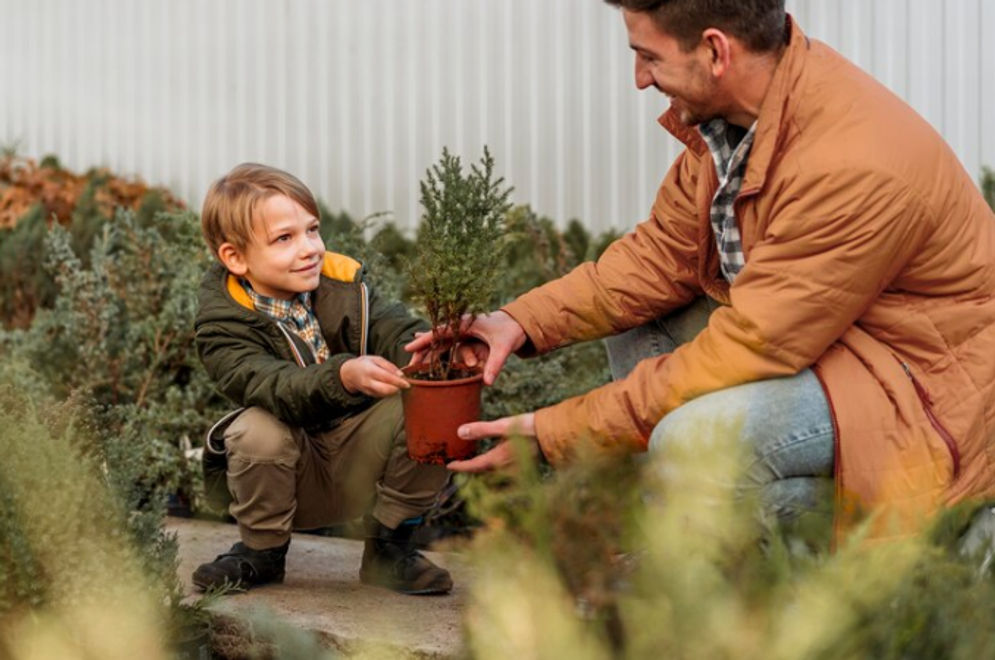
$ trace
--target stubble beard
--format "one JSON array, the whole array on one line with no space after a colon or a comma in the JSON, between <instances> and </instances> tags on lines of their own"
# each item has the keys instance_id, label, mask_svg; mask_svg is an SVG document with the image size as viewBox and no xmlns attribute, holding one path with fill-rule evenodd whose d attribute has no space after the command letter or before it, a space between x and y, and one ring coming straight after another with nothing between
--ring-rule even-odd
<instances>
[{"instance_id":1,"label":"stubble beard","mask_svg":"<svg viewBox=\"0 0 995 660\"><path fill-rule=\"evenodd\" d=\"M705 114L688 108L686 104L677 98L670 97L671 108L674 109L680 122L684 125L690 127L694 127L712 120L715 116Z\"/></svg>"},{"instance_id":2,"label":"stubble beard","mask_svg":"<svg viewBox=\"0 0 995 660\"><path fill-rule=\"evenodd\" d=\"M682 98L668 95L672 106L676 109L678 118L685 126L694 127L712 120L722 115L707 107L715 105L715 96L717 92L715 83L703 71L697 71L697 89L693 90L689 89L688 93L699 99L695 104L697 108L690 107L687 100Z\"/></svg>"}]
</instances>

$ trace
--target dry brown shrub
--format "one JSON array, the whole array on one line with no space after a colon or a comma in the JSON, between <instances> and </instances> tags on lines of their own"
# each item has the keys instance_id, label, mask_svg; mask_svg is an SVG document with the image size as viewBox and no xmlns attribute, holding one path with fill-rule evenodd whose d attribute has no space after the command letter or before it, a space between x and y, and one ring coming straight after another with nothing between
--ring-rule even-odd
<instances>
[{"instance_id":1,"label":"dry brown shrub","mask_svg":"<svg viewBox=\"0 0 995 660\"><path fill-rule=\"evenodd\" d=\"M45 218L56 218L61 225L68 225L83 193L91 182L101 181L94 194L95 201L102 214L110 216L118 206L137 210L146 194L153 190L157 191L171 210L184 209L184 204L163 188L151 188L139 179L127 179L116 175L106 168L95 169L83 174L77 174L54 163L44 163L40 165L32 159L15 155L0 156L0 228L13 228L35 203L43 204Z\"/></svg>"}]
</instances>

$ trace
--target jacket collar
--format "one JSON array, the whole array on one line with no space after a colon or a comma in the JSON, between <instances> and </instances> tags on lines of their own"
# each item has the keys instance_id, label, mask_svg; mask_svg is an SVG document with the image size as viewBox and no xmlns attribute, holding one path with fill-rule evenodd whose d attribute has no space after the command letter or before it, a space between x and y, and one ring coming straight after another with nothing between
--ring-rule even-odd
<instances>
[{"instance_id":1,"label":"jacket collar","mask_svg":"<svg viewBox=\"0 0 995 660\"><path fill-rule=\"evenodd\" d=\"M788 44L776 68L768 91L761 105L754 141L741 189L743 195L759 191L763 186L776 150L782 139L791 100L791 92L796 86L803 70L805 56L811 45L809 39L789 14L788 23L790 34ZM673 109L669 109L657 120L663 127L695 154L700 156L708 153L708 148L697 128L684 125Z\"/></svg>"},{"instance_id":2,"label":"jacket collar","mask_svg":"<svg viewBox=\"0 0 995 660\"><path fill-rule=\"evenodd\" d=\"M354 282L362 266L360 262L348 256L328 251L324 256L322 268L322 275L327 278L343 282ZM243 307L254 311L255 306L250 296L235 276L229 273L226 278L226 287L231 298Z\"/></svg>"}]
</instances>

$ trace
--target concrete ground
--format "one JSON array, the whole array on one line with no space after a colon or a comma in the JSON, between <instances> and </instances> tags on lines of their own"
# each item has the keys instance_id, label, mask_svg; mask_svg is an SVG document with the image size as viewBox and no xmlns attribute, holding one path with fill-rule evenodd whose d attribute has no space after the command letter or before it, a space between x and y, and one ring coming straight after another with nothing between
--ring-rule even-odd
<instances>
[{"instance_id":1,"label":"concrete ground","mask_svg":"<svg viewBox=\"0 0 995 660\"><path fill-rule=\"evenodd\" d=\"M361 584L357 577L363 545L358 541L295 533L288 553L285 582L223 597L213 609L236 616L268 611L295 627L317 633L328 646L349 653L361 650L369 644L386 646L389 655L397 657L447 658L462 654L461 613L465 602L468 571L455 554L430 552L425 554L452 573L455 584L453 592L443 596L408 596ZM176 533L179 541L180 576L187 594L197 595L190 582L191 574L200 563L211 560L239 540L236 526L219 522L171 517L167 518L166 529Z\"/></svg>"}]
</instances>

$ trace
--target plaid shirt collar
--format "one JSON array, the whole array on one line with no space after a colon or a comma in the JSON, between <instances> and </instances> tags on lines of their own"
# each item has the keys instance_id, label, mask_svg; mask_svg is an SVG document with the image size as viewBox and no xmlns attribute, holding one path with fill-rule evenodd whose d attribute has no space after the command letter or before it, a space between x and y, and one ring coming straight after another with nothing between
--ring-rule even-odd
<instances>
[{"instance_id":1,"label":"plaid shirt collar","mask_svg":"<svg viewBox=\"0 0 995 660\"><path fill-rule=\"evenodd\" d=\"M717 244L723 276L731 284L745 264L740 233L734 210L734 202L740 191L757 125L756 121L744 135L741 128L730 124L723 119L719 118L699 125L699 130L712 155L719 181L719 185L712 202L710 217Z\"/></svg>"},{"instance_id":2,"label":"plaid shirt collar","mask_svg":"<svg viewBox=\"0 0 995 660\"><path fill-rule=\"evenodd\" d=\"M329 356L329 349L321 334L320 326L313 310L313 292L301 293L289 300L283 300L262 295L255 291L246 279L239 279L257 310L265 314L292 331L307 343L318 363L324 362Z\"/></svg>"}]
</instances>

